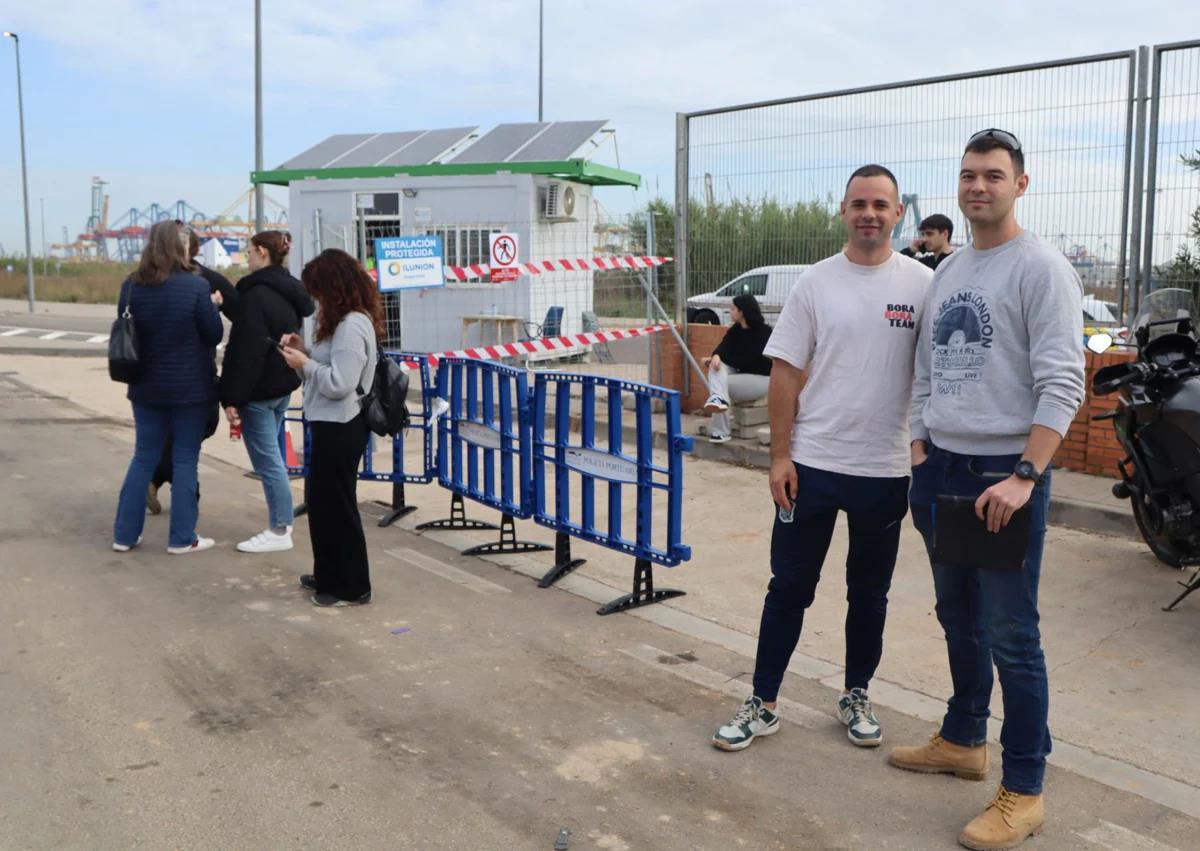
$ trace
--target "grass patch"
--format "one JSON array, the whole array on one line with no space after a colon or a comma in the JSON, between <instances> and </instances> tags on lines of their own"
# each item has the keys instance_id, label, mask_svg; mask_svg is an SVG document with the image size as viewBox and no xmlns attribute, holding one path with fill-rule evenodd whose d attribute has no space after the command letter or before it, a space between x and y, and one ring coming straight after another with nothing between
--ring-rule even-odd
<instances>
[{"instance_id":1,"label":"grass patch","mask_svg":"<svg viewBox=\"0 0 1200 851\"><path fill-rule=\"evenodd\" d=\"M43 263L35 258L34 267L35 296L38 301L105 304L116 304L122 283L137 266L134 264L108 263L63 263L58 268L53 260L49 265L49 274L41 274ZM0 258L0 298L23 299L27 297L24 259ZM233 283L249 272L245 267L233 267L222 271ZM10 273L5 270L11 264L14 270Z\"/></svg>"}]
</instances>

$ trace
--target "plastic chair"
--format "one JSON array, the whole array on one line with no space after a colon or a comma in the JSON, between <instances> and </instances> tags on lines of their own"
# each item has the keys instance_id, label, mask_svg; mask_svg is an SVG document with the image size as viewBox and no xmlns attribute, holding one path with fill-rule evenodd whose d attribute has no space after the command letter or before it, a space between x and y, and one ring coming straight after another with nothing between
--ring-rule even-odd
<instances>
[{"instance_id":1,"label":"plastic chair","mask_svg":"<svg viewBox=\"0 0 1200 851\"><path fill-rule=\"evenodd\" d=\"M527 339L536 339L542 337L551 337L561 335L562 318L564 313L564 306L551 306L548 310L543 323L528 322L524 323Z\"/></svg>"}]
</instances>

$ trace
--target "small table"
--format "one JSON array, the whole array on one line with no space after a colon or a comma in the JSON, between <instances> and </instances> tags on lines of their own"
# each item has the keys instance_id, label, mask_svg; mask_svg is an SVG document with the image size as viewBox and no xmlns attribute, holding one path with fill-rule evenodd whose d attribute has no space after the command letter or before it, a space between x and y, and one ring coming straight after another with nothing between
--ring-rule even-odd
<instances>
[{"instance_id":1,"label":"small table","mask_svg":"<svg viewBox=\"0 0 1200 851\"><path fill-rule=\"evenodd\" d=\"M490 345L494 343L513 342L519 341L525 337L525 318L520 316L497 314L477 314L461 316L461 330L460 343L463 348L467 347L468 332L472 326L478 324L480 328L480 345ZM486 333L487 325L492 325L493 331L490 336ZM512 339L506 340L506 329Z\"/></svg>"}]
</instances>

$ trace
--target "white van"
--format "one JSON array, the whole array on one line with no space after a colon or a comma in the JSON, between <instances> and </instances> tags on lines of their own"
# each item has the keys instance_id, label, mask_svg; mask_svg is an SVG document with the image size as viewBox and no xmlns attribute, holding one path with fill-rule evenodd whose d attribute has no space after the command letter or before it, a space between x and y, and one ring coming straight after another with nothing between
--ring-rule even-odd
<instances>
[{"instance_id":1,"label":"white van","mask_svg":"<svg viewBox=\"0 0 1200 851\"><path fill-rule=\"evenodd\" d=\"M801 274L810 268L810 264L796 264L759 267L748 271L713 292L690 297L686 304L688 322L702 324L731 324L730 309L733 297L745 293L756 296L767 323L774 325L789 291Z\"/></svg>"}]
</instances>

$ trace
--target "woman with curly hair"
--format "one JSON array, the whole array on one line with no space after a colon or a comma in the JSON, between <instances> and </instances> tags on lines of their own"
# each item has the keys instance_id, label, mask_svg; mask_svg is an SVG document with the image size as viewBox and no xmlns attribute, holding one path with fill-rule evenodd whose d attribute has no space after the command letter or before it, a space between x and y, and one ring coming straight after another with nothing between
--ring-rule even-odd
<instances>
[{"instance_id":1,"label":"woman with curly hair","mask_svg":"<svg viewBox=\"0 0 1200 851\"><path fill-rule=\"evenodd\" d=\"M367 445L368 432L361 409L361 396L371 389L377 355L377 341L383 335L383 315L379 291L361 264L344 250L327 249L303 267L301 281L318 306L311 350L306 352L299 334L286 335L280 351L288 365L302 373L304 413L313 430L307 496L310 536L314 561L314 573L301 576L300 585L314 592L311 601L318 606L362 605L371 601L368 555L357 500L357 469Z\"/></svg>"}]
</instances>

